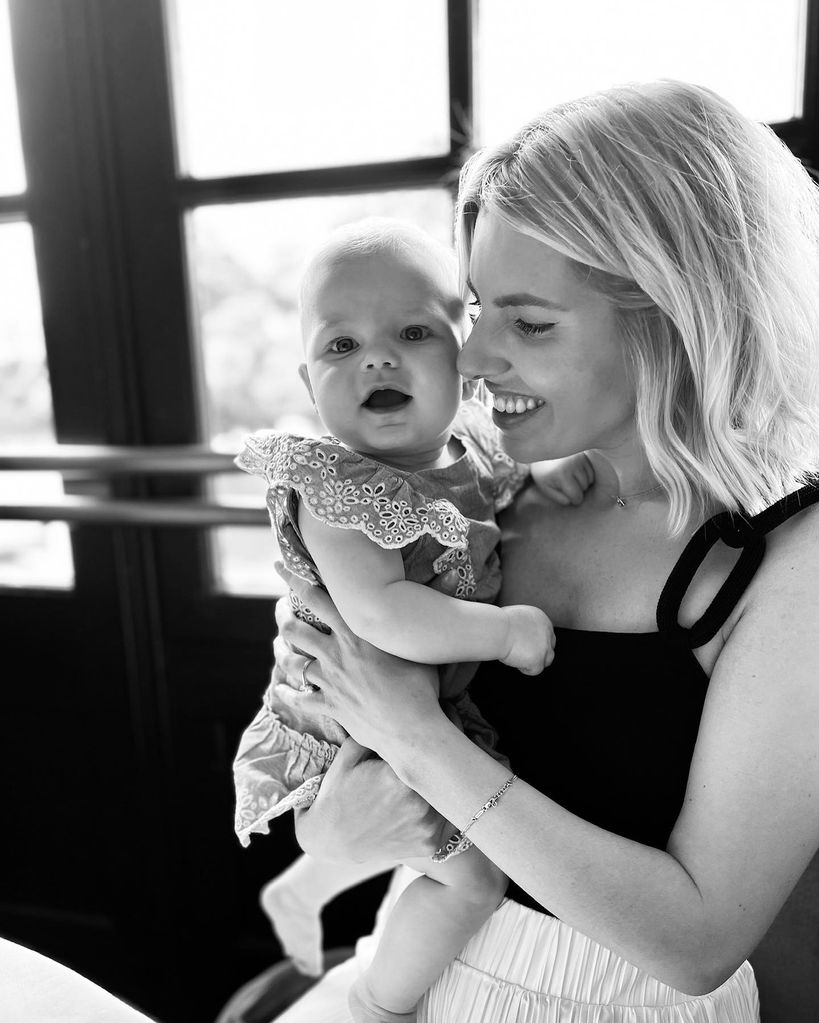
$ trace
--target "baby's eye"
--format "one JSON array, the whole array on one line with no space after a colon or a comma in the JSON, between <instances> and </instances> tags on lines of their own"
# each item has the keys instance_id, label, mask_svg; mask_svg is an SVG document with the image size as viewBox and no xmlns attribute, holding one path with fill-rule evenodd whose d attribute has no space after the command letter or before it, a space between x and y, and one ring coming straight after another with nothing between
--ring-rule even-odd
<instances>
[{"instance_id":1,"label":"baby's eye","mask_svg":"<svg viewBox=\"0 0 819 1023\"><path fill-rule=\"evenodd\" d=\"M556 325L554 322L538 323L532 323L525 321L518 317L514 322L520 333L526 336L542 336L549 333Z\"/></svg>"},{"instance_id":2,"label":"baby's eye","mask_svg":"<svg viewBox=\"0 0 819 1023\"><path fill-rule=\"evenodd\" d=\"M357 346L357 342L353 339L349 337L339 337L330 342L328 349L332 352L339 354L345 354L354 350Z\"/></svg>"},{"instance_id":3,"label":"baby's eye","mask_svg":"<svg viewBox=\"0 0 819 1023\"><path fill-rule=\"evenodd\" d=\"M406 327L402 330L400 335L401 339L412 342L416 342L424 340L428 337L430 332L426 327L417 325L411 325Z\"/></svg>"},{"instance_id":4,"label":"baby's eye","mask_svg":"<svg viewBox=\"0 0 819 1023\"><path fill-rule=\"evenodd\" d=\"M481 303L476 297L469 302L467 307L470 320L474 325L481 313Z\"/></svg>"}]
</instances>

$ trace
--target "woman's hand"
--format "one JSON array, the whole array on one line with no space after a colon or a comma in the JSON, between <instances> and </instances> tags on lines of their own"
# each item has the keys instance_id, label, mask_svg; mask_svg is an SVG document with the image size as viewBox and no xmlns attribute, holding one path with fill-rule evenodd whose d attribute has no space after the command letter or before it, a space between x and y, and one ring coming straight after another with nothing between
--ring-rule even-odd
<instances>
[{"instance_id":1,"label":"woman's hand","mask_svg":"<svg viewBox=\"0 0 819 1023\"><path fill-rule=\"evenodd\" d=\"M442 834L451 829L429 804L399 780L388 764L349 737L341 746L323 781L317 799L310 808L296 812L296 834L302 849L318 859L347 860L362 862L381 860L396 862L431 856L443 841Z\"/></svg>"},{"instance_id":2,"label":"woman's hand","mask_svg":"<svg viewBox=\"0 0 819 1023\"><path fill-rule=\"evenodd\" d=\"M327 635L289 613L281 599L276 611L281 637L275 645L277 679L297 688L305 681L319 688L315 694L305 693L305 709L313 700L315 712L332 716L361 744L388 760L390 747L410 730L443 713L437 701L437 669L432 666L415 664L384 652L361 639L349 630L327 593L322 588L311 585L280 566L278 572L290 588L331 631Z\"/></svg>"}]
</instances>

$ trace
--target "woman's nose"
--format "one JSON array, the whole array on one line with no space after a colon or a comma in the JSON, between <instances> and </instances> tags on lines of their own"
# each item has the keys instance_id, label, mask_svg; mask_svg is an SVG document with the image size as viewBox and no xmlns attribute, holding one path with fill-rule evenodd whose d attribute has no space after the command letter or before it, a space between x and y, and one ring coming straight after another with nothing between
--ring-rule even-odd
<instances>
[{"instance_id":1,"label":"woman's nose","mask_svg":"<svg viewBox=\"0 0 819 1023\"><path fill-rule=\"evenodd\" d=\"M468 380L497 376L509 367L508 359L499 351L498 339L490 337L489 332L482 325L478 318L457 357L457 368L461 376Z\"/></svg>"}]
</instances>

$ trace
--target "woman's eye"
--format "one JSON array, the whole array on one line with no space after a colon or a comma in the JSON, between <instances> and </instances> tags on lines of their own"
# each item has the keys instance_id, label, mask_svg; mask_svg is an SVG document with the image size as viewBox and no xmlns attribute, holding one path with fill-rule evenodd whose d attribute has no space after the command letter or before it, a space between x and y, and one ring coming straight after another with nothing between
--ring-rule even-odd
<instances>
[{"instance_id":1,"label":"woman's eye","mask_svg":"<svg viewBox=\"0 0 819 1023\"><path fill-rule=\"evenodd\" d=\"M426 327L415 325L411 325L406 327L402 330L400 335L401 339L412 342L416 342L424 340L429 336L429 331Z\"/></svg>"},{"instance_id":2,"label":"woman's eye","mask_svg":"<svg viewBox=\"0 0 819 1023\"><path fill-rule=\"evenodd\" d=\"M555 327L556 323L532 323L525 321L518 317L514 322L520 333L526 336L541 336L547 334Z\"/></svg>"},{"instance_id":3,"label":"woman's eye","mask_svg":"<svg viewBox=\"0 0 819 1023\"><path fill-rule=\"evenodd\" d=\"M330 351L339 354L345 354L354 350L357 344L351 337L342 337L332 340L328 346Z\"/></svg>"}]
</instances>

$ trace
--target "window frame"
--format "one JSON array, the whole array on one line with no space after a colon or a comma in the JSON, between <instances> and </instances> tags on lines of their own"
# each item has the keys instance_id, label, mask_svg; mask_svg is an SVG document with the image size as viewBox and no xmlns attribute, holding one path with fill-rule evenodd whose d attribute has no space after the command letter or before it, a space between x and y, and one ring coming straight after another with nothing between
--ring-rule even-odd
<instances>
[{"instance_id":1,"label":"window frame","mask_svg":"<svg viewBox=\"0 0 819 1023\"><path fill-rule=\"evenodd\" d=\"M0 198L0 217L29 220L34 230L58 441L121 444L195 444L204 441L202 365L192 315L184 220L190 210L205 205L436 186L456 190L458 172L471 147L473 44L478 6L475 0L447 0L450 150L438 157L201 179L180 174L177 168L167 14L163 0L69 0L9 0L28 189L22 195ZM164 593L170 631L181 636L211 635L216 623L234 638L249 638L269 612L269 598L220 593L213 588L209 541L204 529L184 531L150 530L141 544L140 569ZM819 0L807 0L803 116L771 126L810 168L819 160ZM198 497L204 493L201 480L167 478L113 483L113 496ZM83 566L76 563L77 587L82 586ZM64 168L58 181L49 169L56 164ZM88 357L78 360L74 354L82 347ZM107 401L97 400L102 386Z\"/></svg>"}]
</instances>

